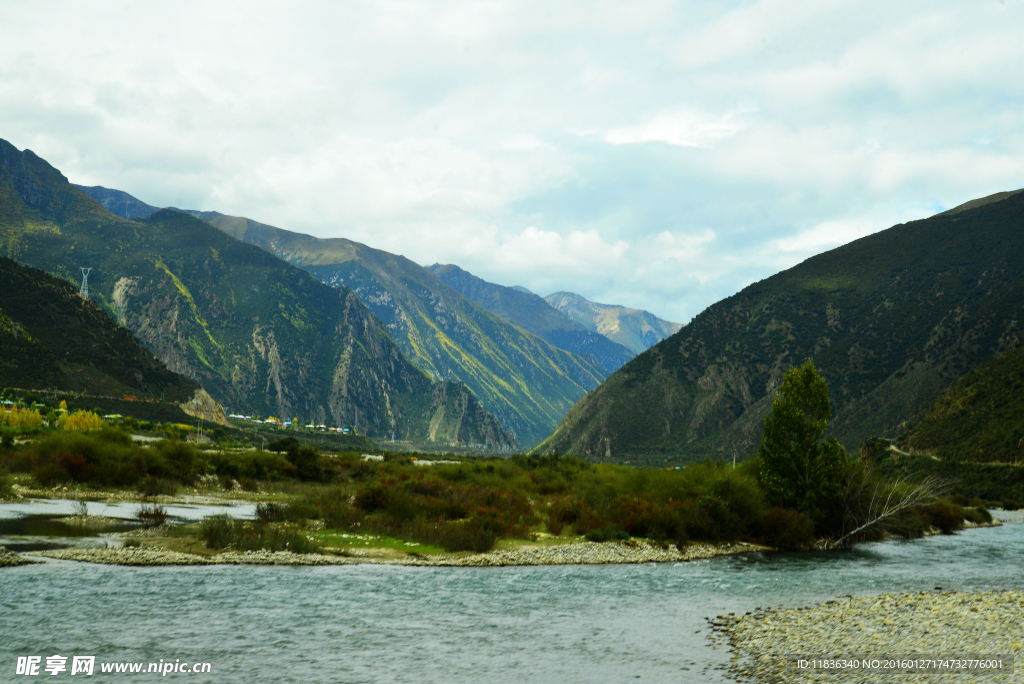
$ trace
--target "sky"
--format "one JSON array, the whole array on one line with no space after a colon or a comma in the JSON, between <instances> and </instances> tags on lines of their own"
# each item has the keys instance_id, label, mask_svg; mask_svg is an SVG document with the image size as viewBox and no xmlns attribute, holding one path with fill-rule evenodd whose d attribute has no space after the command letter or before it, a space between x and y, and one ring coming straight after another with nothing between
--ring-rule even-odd
<instances>
[{"instance_id":1,"label":"sky","mask_svg":"<svg viewBox=\"0 0 1024 684\"><path fill-rule=\"evenodd\" d=\"M641 308L683 324L721 298L812 256L896 224L925 217L977 197L1024 186L1024 0L680 2L647 1L473 2L66 2L6 0L0 4L0 138L37 153L78 184L117 188L153 205L218 211L321 237L344 237L405 256L420 264L454 263L491 282L524 286L541 295L567 289L596 301Z\"/></svg>"}]
</instances>

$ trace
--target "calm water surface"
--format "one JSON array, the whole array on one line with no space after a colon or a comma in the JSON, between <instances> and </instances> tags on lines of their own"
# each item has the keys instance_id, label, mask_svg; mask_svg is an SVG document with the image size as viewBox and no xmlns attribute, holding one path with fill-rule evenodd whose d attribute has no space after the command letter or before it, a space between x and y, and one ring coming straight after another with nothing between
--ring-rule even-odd
<instances>
[{"instance_id":1,"label":"calm water surface","mask_svg":"<svg viewBox=\"0 0 1024 684\"><path fill-rule=\"evenodd\" d=\"M1024 524L1019 523L914 541L866 544L847 553L754 555L681 564L430 569L365 565L323 568L226 567L200 568L125 568L58 561L0 571L0 681L13 681L17 655L97 655L97 661L207 660L214 668L209 675L99 675L88 681L291 682L405 682L449 684L491 682L676 682L719 681L729 652L708 642L705 617L763 607L807 605L839 595L934 589L973 590L1022 587L1021 559L1024 548Z\"/></svg>"}]
</instances>

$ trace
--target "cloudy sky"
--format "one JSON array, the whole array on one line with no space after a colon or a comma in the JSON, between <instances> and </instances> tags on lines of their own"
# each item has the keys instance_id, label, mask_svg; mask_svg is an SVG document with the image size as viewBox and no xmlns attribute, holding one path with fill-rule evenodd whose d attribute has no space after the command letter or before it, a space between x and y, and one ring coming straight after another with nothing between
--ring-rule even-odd
<instances>
[{"instance_id":1,"label":"cloudy sky","mask_svg":"<svg viewBox=\"0 0 1024 684\"><path fill-rule=\"evenodd\" d=\"M594 300L635 306L682 323L725 295L822 251L901 222L921 218L973 198L1024 185L1024 0L858 2L769 0L749 2L511 2L61 2L5 0L0 6L0 138L45 157L75 183L120 188L151 204L220 211L323 237L346 237L404 255L419 263L455 263L495 283L523 285L540 294L569 289Z\"/></svg>"}]
</instances>

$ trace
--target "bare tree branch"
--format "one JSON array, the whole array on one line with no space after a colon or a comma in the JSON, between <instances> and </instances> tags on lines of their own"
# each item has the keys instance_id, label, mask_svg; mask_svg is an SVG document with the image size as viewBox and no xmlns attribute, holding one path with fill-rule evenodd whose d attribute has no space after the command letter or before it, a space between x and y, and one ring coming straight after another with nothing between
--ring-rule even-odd
<instances>
[{"instance_id":1,"label":"bare tree branch","mask_svg":"<svg viewBox=\"0 0 1024 684\"><path fill-rule=\"evenodd\" d=\"M855 528L834 541L825 542L826 548L836 548L847 544L852 537L866 530L876 526L904 512L932 503L948 491L949 483L937 477L930 476L917 483L911 483L906 476L901 475L893 481L881 481L870 485L867 477L862 476L856 484L848 483L846 502L847 514L854 522ZM870 486L871 491L869 502L860 512L851 509L850 501L861 500Z\"/></svg>"}]
</instances>

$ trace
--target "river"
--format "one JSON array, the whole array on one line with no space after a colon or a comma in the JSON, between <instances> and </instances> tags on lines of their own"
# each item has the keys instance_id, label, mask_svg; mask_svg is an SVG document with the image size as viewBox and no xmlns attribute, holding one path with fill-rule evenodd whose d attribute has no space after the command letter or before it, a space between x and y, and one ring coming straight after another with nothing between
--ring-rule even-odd
<instances>
[{"instance_id":1,"label":"river","mask_svg":"<svg viewBox=\"0 0 1024 684\"><path fill-rule=\"evenodd\" d=\"M372 565L301 568L256 566L127 568L50 560L43 564L0 570L0 680L13 682L17 656L81 655L96 655L96 662L210 662L210 674L100 675L90 681L276 682L404 682L449 684L490 682L573 683L724 681L722 669L730 657L726 647L709 643L706 617L764 607L808 605L840 595L935 589L972 590L1024 587L1019 564L1024 551L1024 526L1016 516L1006 525L917 540L871 543L840 553L760 554L685 563L606 566L558 566L490 568L424 568Z\"/></svg>"}]
</instances>

